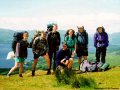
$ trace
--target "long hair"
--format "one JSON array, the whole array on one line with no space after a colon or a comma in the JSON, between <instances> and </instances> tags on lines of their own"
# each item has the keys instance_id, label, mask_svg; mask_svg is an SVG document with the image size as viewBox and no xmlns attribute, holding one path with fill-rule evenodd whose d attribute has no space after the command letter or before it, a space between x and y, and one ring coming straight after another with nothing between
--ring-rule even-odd
<instances>
[{"instance_id":1,"label":"long hair","mask_svg":"<svg viewBox=\"0 0 120 90\"><path fill-rule=\"evenodd\" d=\"M73 33L72 38L73 40L75 37L75 31L72 29L68 29L66 32L65 36L68 36L69 35L69 31L72 30Z\"/></svg>"},{"instance_id":2,"label":"long hair","mask_svg":"<svg viewBox=\"0 0 120 90\"><path fill-rule=\"evenodd\" d=\"M96 31L97 29L97 31L101 28L102 28L102 32L105 32L105 28L103 26L101 27L97 27Z\"/></svg>"}]
</instances>

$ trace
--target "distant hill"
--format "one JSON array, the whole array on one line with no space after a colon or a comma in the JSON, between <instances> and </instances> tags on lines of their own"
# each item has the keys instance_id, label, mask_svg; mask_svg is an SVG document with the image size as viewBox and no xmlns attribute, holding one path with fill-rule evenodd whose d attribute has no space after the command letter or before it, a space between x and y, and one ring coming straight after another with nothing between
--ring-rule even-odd
<instances>
[{"instance_id":1,"label":"distant hill","mask_svg":"<svg viewBox=\"0 0 120 90\"><path fill-rule=\"evenodd\" d=\"M12 41L14 32L17 32L15 30L5 29L0 28L0 43L11 43ZM29 37L28 41L30 41L33 36L35 32L35 30L27 30L29 33ZM23 31L27 31L25 30L18 30L19 32Z\"/></svg>"},{"instance_id":2,"label":"distant hill","mask_svg":"<svg viewBox=\"0 0 120 90\"><path fill-rule=\"evenodd\" d=\"M15 32L15 30L5 29L0 28L0 43L10 43L12 41L14 32ZM109 34L109 37L110 45L120 45L120 32L117 33ZM93 46L93 37L94 35L93 34L89 34L89 46ZM29 33L29 40L27 41L30 41L33 36L35 32L35 30L27 30ZM65 30L59 30L61 37L61 41L64 41L64 36L66 32ZM19 31L21 31L20 29ZM22 31L24 31L23 29Z\"/></svg>"},{"instance_id":3,"label":"distant hill","mask_svg":"<svg viewBox=\"0 0 120 90\"><path fill-rule=\"evenodd\" d=\"M116 33L113 33L109 35L110 43L112 45L120 45L120 32Z\"/></svg>"}]
</instances>

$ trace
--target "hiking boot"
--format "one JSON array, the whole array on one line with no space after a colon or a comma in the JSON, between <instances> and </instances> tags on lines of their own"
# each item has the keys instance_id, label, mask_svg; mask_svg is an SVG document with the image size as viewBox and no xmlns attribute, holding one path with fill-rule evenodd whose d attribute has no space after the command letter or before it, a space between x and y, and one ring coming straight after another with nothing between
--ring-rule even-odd
<instances>
[{"instance_id":1,"label":"hiking boot","mask_svg":"<svg viewBox=\"0 0 120 90\"><path fill-rule=\"evenodd\" d=\"M48 69L47 74L48 75L52 74L51 73L50 69Z\"/></svg>"},{"instance_id":2,"label":"hiking boot","mask_svg":"<svg viewBox=\"0 0 120 90\"><path fill-rule=\"evenodd\" d=\"M35 76L35 70L32 70L32 76Z\"/></svg>"},{"instance_id":3,"label":"hiking boot","mask_svg":"<svg viewBox=\"0 0 120 90\"><path fill-rule=\"evenodd\" d=\"M19 77L23 77L22 74L19 74Z\"/></svg>"},{"instance_id":4,"label":"hiking boot","mask_svg":"<svg viewBox=\"0 0 120 90\"><path fill-rule=\"evenodd\" d=\"M47 75L50 75L52 73L49 71L47 71Z\"/></svg>"},{"instance_id":5,"label":"hiking boot","mask_svg":"<svg viewBox=\"0 0 120 90\"><path fill-rule=\"evenodd\" d=\"M79 64L78 70L80 70L80 66Z\"/></svg>"}]
</instances>

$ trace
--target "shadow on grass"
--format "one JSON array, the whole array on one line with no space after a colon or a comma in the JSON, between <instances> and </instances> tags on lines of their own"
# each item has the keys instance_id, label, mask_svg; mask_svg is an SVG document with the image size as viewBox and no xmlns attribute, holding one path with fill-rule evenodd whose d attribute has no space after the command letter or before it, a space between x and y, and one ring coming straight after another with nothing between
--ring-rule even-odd
<instances>
[{"instance_id":1,"label":"shadow on grass","mask_svg":"<svg viewBox=\"0 0 120 90\"><path fill-rule=\"evenodd\" d=\"M91 88L97 87L95 81L91 78L87 77L89 78L84 77L80 75L79 76L75 74L72 70L64 69L64 72L62 72L58 69L57 71L56 69L56 74L55 74L57 82L59 83L57 84L65 84L63 85L67 84L65 85L70 85L74 88L87 87L91 87L89 88L93 87Z\"/></svg>"}]
</instances>

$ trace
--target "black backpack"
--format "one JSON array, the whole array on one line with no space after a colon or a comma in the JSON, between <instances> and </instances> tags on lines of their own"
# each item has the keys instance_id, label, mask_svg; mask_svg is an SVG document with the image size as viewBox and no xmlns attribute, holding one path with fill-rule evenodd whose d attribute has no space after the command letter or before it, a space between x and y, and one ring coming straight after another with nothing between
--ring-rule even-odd
<instances>
[{"instance_id":1,"label":"black backpack","mask_svg":"<svg viewBox=\"0 0 120 90\"><path fill-rule=\"evenodd\" d=\"M51 32L53 28L53 24L48 24L47 27L47 32Z\"/></svg>"},{"instance_id":2,"label":"black backpack","mask_svg":"<svg viewBox=\"0 0 120 90\"><path fill-rule=\"evenodd\" d=\"M41 35L41 32L40 31L36 31L35 35L34 36L30 42L29 44L29 48L32 48L33 43L36 37L37 37Z\"/></svg>"},{"instance_id":3,"label":"black backpack","mask_svg":"<svg viewBox=\"0 0 120 90\"><path fill-rule=\"evenodd\" d=\"M12 48L12 49L15 53L16 49L16 46L17 42L23 39L23 32L15 32L13 35Z\"/></svg>"},{"instance_id":4,"label":"black backpack","mask_svg":"<svg viewBox=\"0 0 120 90\"><path fill-rule=\"evenodd\" d=\"M83 43L80 43L80 42L78 38L79 38L79 32L77 32L76 36L78 45L82 45L80 44L84 45L88 44L88 35L86 31L86 30L82 33L84 34Z\"/></svg>"}]
</instances>

